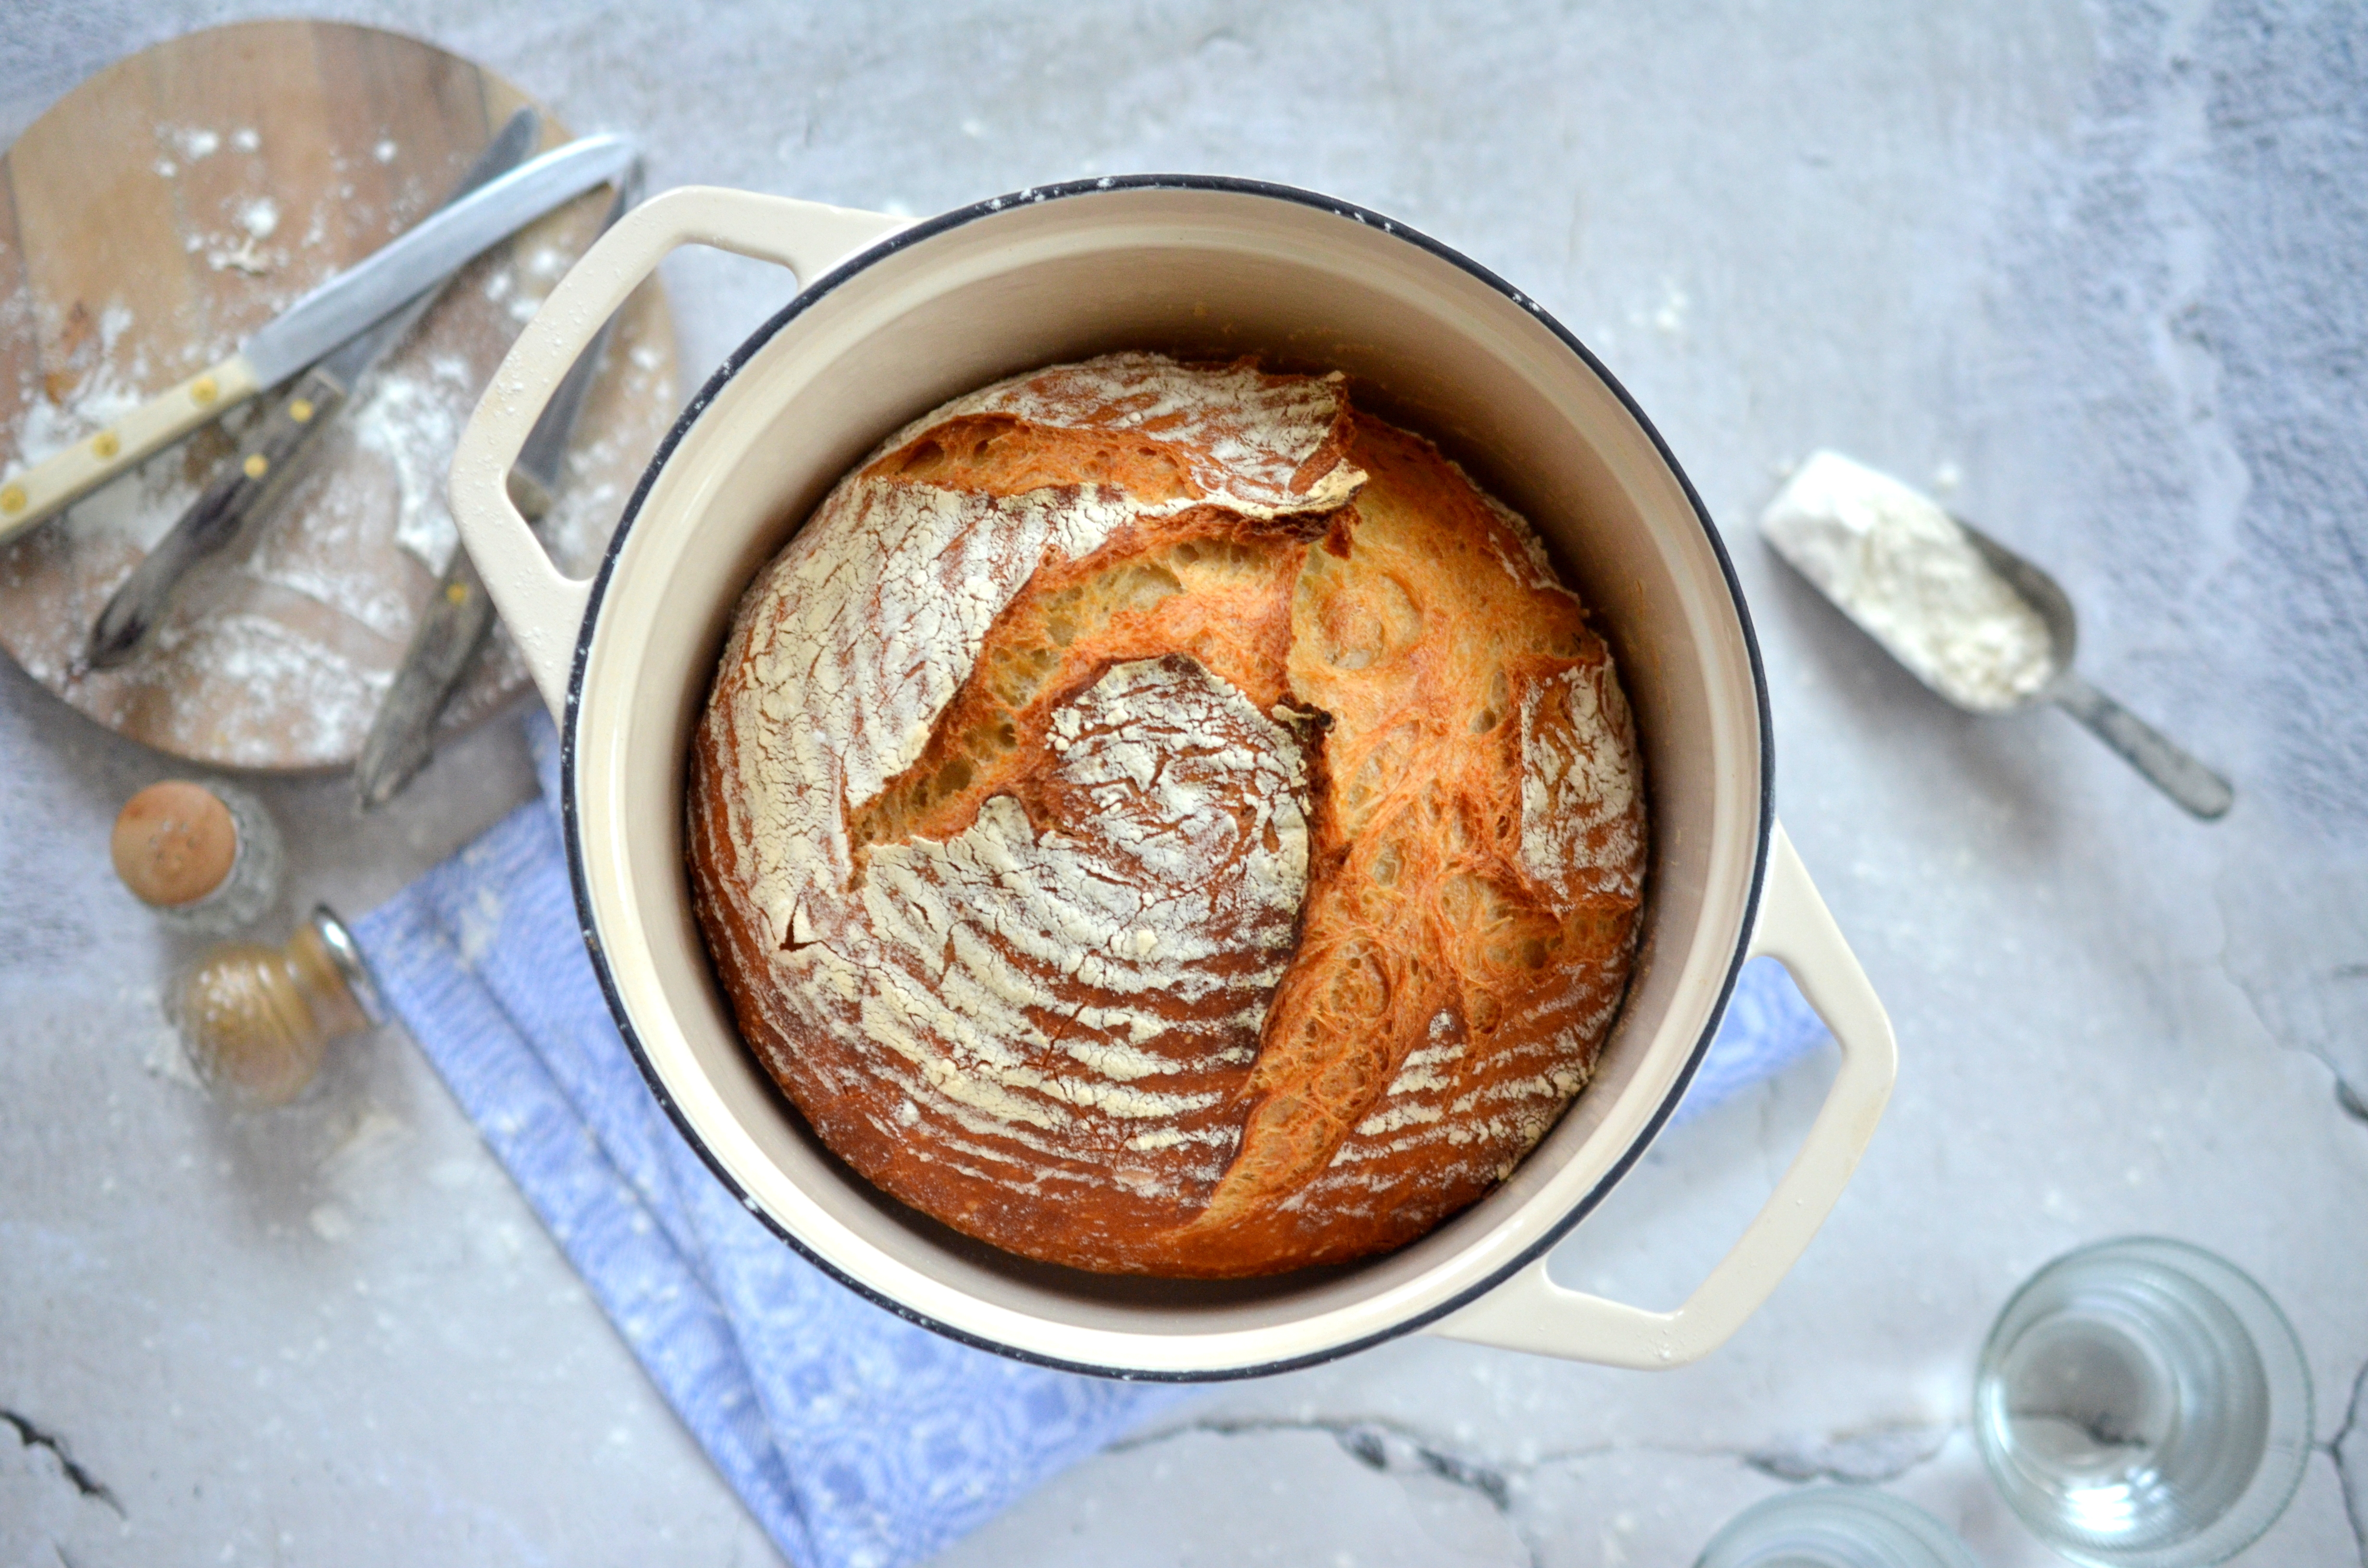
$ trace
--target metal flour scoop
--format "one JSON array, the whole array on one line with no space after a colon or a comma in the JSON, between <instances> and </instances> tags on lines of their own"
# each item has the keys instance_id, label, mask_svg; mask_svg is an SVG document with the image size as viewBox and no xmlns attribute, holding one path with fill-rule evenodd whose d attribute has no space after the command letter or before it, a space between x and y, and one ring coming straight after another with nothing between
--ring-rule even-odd
<instances>
[{"instance_id":1,"label":"metal flour scoop","mask_svg":"<svg viewBox=\"0 0 2368 1568\"><path fill-rule=\"evenodd\" d=\"M2051 575L1899 482L1832 452L1818 452L1803 463L1762 516L1762 531L1779 553L1930 687L1968 711L1995 715L2048 700L2071 714L2185 810L2207 821L2226 813L2235 797L2228 782L2073 671L2078 620L2068 597Z\"/></svg>"}]
</instances>

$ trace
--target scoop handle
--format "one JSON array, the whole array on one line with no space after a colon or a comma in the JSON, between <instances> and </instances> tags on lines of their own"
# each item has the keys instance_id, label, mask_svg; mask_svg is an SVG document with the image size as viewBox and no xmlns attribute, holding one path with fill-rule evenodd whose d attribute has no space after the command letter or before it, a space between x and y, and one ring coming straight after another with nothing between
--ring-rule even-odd
<instances>
[{"instance_id":1,"label":"scoop handle","mask_svg":"<svg viewBox=\"0 0 2368 1568\"><path fill-rule=\"evenodd\" d=\"M1667 1369L1692 1362L1721 1346L1761 1306L1797 1261L1845 1188L1879 1121L1896 1076L1896 1042L1888 1017L1780 824L1775 828L1761 902L1747 956L1772 955L1788 970L1840 1048L1841 1068L1799 1153L1744 1234L1682 1305L1669 1312L1653 1312L1569 1289L1550 1278L1546 1258L1537 1260L1432 1330L1448 1337L1578 1360L1644 1369Z\"/></svg>"},{"instance_id":2,"label":"scoop handle","mask_svg":"<svg viewBox=\"0 0 2368 1568\"><path fill-rule=\"evenodd\" d=\"M563 720L575 648L590 597L591 580L566 577L553 563L509 494L507 477L538 418L579 356L623 301L675 248L699 244L780 264L806 286L838 260L910 221L785 198L714 187L685 187L664 192L619 219L571 267L514 342L456 446L450 490L453 515L463 542L550 709Z\"/></svg>"},{"instance_id":3,"label":"scoop handle","mask_svg":"<svg viewBox=\"0 0 2368 1568\"><path fill-rule=\"evenodd\" d=\"M2079 722L2184 810L2208 822L2225 815L2234 803L2234 790L2228 781L2077 674L2066 670L2049 687L2046 696Z\"/></svg>"}]
</instances>

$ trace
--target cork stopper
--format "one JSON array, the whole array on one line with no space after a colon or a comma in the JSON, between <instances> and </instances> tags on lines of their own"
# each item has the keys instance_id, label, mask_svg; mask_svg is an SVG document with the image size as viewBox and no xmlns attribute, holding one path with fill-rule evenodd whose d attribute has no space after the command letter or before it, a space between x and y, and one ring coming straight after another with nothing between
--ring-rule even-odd
<instances>
[{"instance_id":1,"label":"cork stopper","mask_svg":"<svg viewBox=\"0 0 2368 1568\"><path fill-rule=\"evenodd\" d=\"M256 1108L282 1105L293 1099L316 1076L329 1037L283 950L250 942L219 948L181 981L174 1009L190 1065L211 1090L236 1106Z\"/></svg>"},{"instance_id":2,"label":"cork stopper","mask_svg":"<svg viewBox=\"0 0 2368 1568\"><path fill-rule=\"evenodd\" d=\"M279 949L245 941L216 948L181 978L171 1006L191 1066L211 1089L234 1106L274 1108L295 1099L317 1075L331 1041L372 1028L384 1017L376 991L349 931L323 905Z\"/></svg>"},{"instance_id":3,"label":"cork stopper","mask_svg":"<svg viewBox=\"0 0 2368 1568\"><path fill-rule=\"evenodd\" d=\"M111 855L118 876L137 897L154 907L175 908L192 904L216 891L228 878L238 855L238 831L230 810L221 799L199 784L185 780L165 780L141 790L121 809L111 834Z\"/></svg>"}]
</instances>

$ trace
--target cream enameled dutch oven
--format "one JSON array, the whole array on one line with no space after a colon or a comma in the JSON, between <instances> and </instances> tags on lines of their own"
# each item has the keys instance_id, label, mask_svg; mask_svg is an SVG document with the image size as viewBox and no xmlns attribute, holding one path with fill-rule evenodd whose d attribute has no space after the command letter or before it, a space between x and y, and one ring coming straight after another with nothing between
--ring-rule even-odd
<instances>
[{"instance_id":1,"label":"cream enameled dutch oven","mask_svg":"<svg viewBox=\"0 0 2368 1568\"><path fill-rule=\"evenodd\" d=\"M1658 435L1600 364L1536 304L1458 254L1367 211L1313 194L1233 179L1115 178L1023 192L919 222L724 189L677 188L627 216L561 281L515 345L460 442L451 493L462 535L563 729L566 844L590 954L627 1040L682 1132L753 1211L831 1273L899 1313L979 1346L1043 1363L1139 1378L1210 1378L1270 1371L1328 1358L1418 1327L1464 1340L1642 1369L1681 1365L1723 1344L1787 1273L1846 1185L1888 1098L1896 1060L1887 1018L1771 813L1768 699L1744 603L1714 530ZM983 1246L886 1199L826 1153L742 1044L696 928L682 849L687 745L742 591L838 478L890 431L953 396L1019 370L1129 347L1204 357L1258 353L1270 368L1347 369L1363 406L1430 436L1543 534L1614 646L1641 733L1653 816L1645 933L1632 990L1590 1088L1498 1191L1415 1244L1371 1263L1260 1281L1185 1282L1103 1278L1033 1264ZM1750 1228L1682 1307L1658 1313L1569 1290L1548 1278L1545 1253L1633 1165L1676 1105L1708 1045L1740 965L1760 952L1782 960L1840 1043L1841 1068L1804 1146ZM675 247L699 243L784 265L805 287L701 388L649 466L595 579L560 576L507 497L505 475L553 387L612 311Z\"/></svg>"}]
</instances>

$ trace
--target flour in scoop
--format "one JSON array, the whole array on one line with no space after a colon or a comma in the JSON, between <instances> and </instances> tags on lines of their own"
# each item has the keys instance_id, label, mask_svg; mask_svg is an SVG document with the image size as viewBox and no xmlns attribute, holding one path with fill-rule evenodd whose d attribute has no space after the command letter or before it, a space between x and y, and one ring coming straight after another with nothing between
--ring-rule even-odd
<instances>
[{"instance_id":1,"label":"flour in scoop","mask_svg":"<svg viewBox=\"0 0 2368 1568\"><path fill-rule=\"evenodd\" d=\"M1934 502L1900 482L1830 451L1819 451L1804 462L1761 516L1761 529L1776 551L1926 684L1962 707L1994 712L2014 708L2044 687L2056 669L2053 642L2044 620L1989 563L1963 528Z\"/></svg>"}]
</instances>

